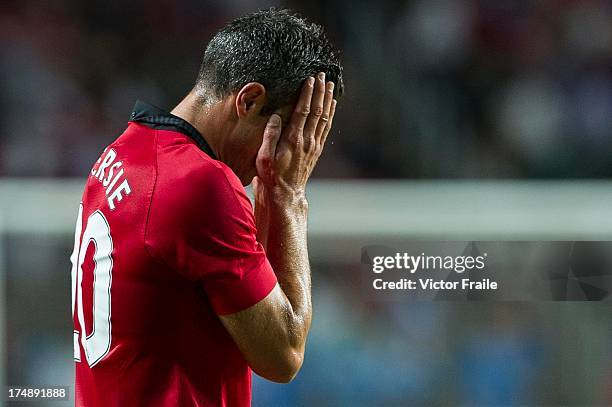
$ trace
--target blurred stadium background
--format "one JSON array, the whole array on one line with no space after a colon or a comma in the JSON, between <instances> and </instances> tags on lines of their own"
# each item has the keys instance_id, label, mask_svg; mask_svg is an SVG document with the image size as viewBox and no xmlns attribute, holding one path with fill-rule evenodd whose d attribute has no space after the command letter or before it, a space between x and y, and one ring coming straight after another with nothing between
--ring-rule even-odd
<instances>
[{"instance_id":1,"label":"blurred stadium background","mask_svg":"<svg viewBox=\"0 0 612 407\"><path fill-rule=\"evenodd\" d=\"M324 25L343 55L347 91L311 190L311 237L315 318L304 368L294 383L282 387L254 378L254 406L486 405L612 405L612 309L609 303L373 303L364 301L359 292L359 259L361 246L409 239L612 240L612 38L612 3L601 0L482 1L466 0L376 1L321 0L276 2L257 0L88 2L8 0L0 8L0 286L4 324L0 382L15 385L72 383L69 263L74 221L84 177L103 148L123 130L135 99L140 98L163 107L172 107L192 85L204 46L214 31L236 16L273 5L289 7Z\"/></svg>"}]
</instances>

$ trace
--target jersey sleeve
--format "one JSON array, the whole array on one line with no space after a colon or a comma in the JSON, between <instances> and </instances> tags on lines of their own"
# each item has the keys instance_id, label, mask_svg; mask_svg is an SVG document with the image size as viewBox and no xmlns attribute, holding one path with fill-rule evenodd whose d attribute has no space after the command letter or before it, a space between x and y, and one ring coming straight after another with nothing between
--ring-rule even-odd
<instances>
[{"instance_id":1,"label":"jersey sleeve","mask_svg":"<svg viewBox=\"0 0 612 407\"><path fill-rule=\"evenodd\" d=\"M190 279L200 281L215 312L220 315L234 313L252 306L267 296L276 284L276 277L261 245L257 240L255 222L251 203L242 186L228 178L226 171L213 162L208 162L201 168L187 171L178 178L166 176L160 168L152 199L145 237L145 245L151 254L175 271Z\"/></svg>"}]
</instances>

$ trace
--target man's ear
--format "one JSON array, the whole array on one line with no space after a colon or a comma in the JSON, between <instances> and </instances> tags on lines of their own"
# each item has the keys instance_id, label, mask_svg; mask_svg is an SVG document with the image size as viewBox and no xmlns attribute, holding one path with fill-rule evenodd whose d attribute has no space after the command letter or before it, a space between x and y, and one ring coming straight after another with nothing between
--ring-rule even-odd
<instances>
[{"instance_id":1,"label":"man's ear","mask_svg":"<svg viewBox=\"0 0 612 407\"><path fill-rule=\"evenodd\" d=\"M238 92L235 101L235 107L238 118L242 118L253 117L253 115L259 115L267 100L265 87L261 84L257 82L250 82L243 86Z\"/></svg>"}]
</instances>

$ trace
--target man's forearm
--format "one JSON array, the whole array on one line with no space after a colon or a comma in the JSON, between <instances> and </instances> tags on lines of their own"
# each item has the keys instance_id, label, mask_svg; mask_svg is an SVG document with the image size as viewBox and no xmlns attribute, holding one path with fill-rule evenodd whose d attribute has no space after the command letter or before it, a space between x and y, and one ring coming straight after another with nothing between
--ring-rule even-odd
<instances>
[{"instance_id":1,"label":"man's forearm","mask_svg":"<svg viewBox=\"0 0 612 407\"><path fill-rule=\"evenodd\" d=\"M268 258L276 274L280 286L291 305L292 311L291 329L297 329L305 336L310 326L312 308L311 303L311 283L307 244L307 226L308 204L304 195L285 190L280 187L275 187L256 197L256 215L258 228L263 227L266 231L266 240L265 244Z\"/></svg>"}]
</instances>

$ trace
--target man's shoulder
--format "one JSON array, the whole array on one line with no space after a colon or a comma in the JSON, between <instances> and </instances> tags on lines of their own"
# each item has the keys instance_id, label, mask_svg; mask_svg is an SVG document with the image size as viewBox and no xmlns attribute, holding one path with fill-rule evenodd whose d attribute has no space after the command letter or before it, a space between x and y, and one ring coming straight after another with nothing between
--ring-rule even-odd
<instances>
[{"instance_id":1,"label":"man's shoulder","mask_svg":"<svg viewBox=\"0 0 612 407\"><path fill-rule=\"evenodd\" d=\"M255 222L251 219L252 207L244 189L231 169L221 162L209 156L196 145L188 141L175 143L163 139L165 135L159 131L155 183L147 219L146 242L152 253L158 253L174 245L183 243L197 236L198 244L210 243L209 238L214 239L238 233L232 222L237 222L244 228L250 228Z\"/></svg>"},{"instance_id":2,"label":"man's shoulder","mask_svg":"<svg viewBox=\"0 0 612 407\"><path fill-rule=\"evenodd\" d=\"M161 129L158 136L157 168L155 194L155 200L169 207L178 208L187 212L201 210L206 208L210 211L222 209L226 210L237 209L236 205L245 195L245 191L237 177L227 165L211 157L194 144L186 140L171 140L165 139Z\"/></svg>"},{"instance_id":3,"label":"man's shoulder","mask_svg":"<svg viewBox=\"0 0 612 407\"><path fill-rule=\"evenodd\" d=\"M203 188L207 189L227 183L231 178L236 176L223 163L214 159L204 152L196 145L188 141L176 140L169 142L163 139L164 134L159 134L158 139L157 164L157 176L159 180L166 184L169 189L184 188L195 190Z\"/></svg>"},{"instance_id":4,"label":"man's shoulder","mask_svg":"<svg viewBox=\"0 0 612 407\"><path fill-rule=\"evenodd\" d=\"M128 129L112 144L117 145L123 144L128 140L133 140L137 138L148 138L155 140L156 150L155 159L158 175L167 178L177 186L183 186L183 183L192 184L199 182L228 182L233 186L241 186L239 179L228 166L212 157L204 151L186 135L175 130L154 128L135 122L130 122ZM129 151L133 154L137 151Z\"/></svg>"}]
</instances>

